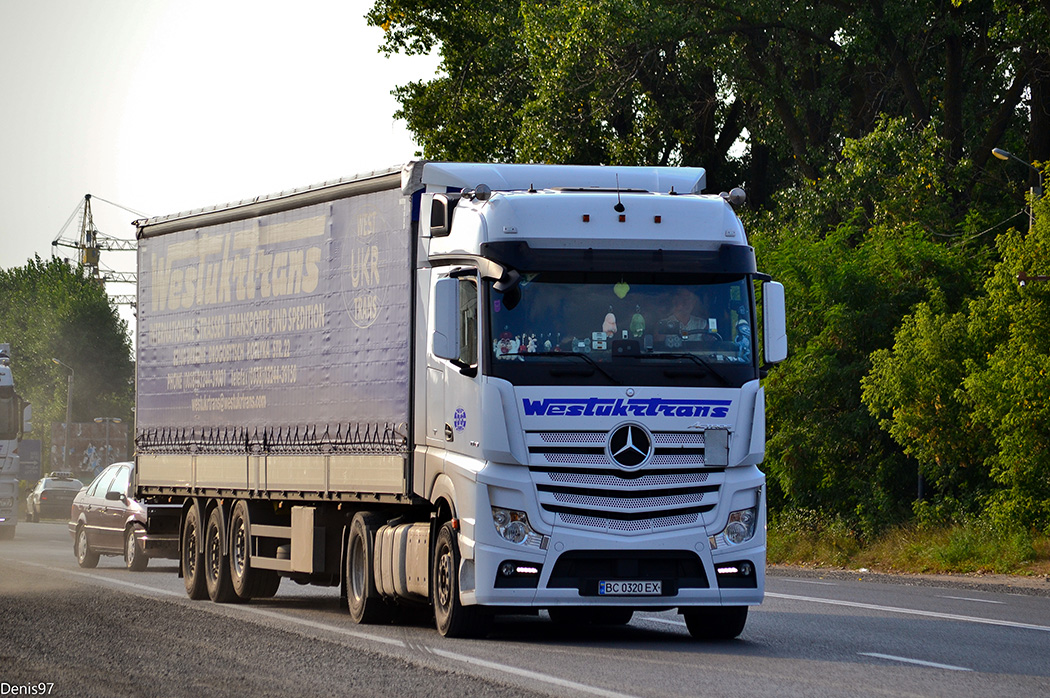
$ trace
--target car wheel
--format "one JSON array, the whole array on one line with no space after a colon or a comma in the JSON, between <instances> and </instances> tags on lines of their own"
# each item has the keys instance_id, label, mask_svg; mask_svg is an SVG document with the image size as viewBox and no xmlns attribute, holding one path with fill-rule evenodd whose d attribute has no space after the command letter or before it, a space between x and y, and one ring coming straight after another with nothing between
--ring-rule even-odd
<instances>
[{"instance_id":1,"label":"car wheel","mask_svg":"<svg viewBox=\"0 0 1050 698\"><path fill-rule=\"evenodd\" d=\"M191 599L200 600L207 598L208 594L204 572L204 556L200 549L203 531L197 506L190 506L186 513L180 544L180 562L187 596Z\"/></svg>"},{"instance_id":2,"label":"car wheel","mask_svg":"<svg viewBox=\"0 0 1050 698\"><path fill-rule=\"evenodd\" d=\"M699 640L730 640L739 636L743 630L746 623L748 612L748 606L737 607L697 607L681 609L688 629L692 637Z\"/></svg>"},{"instance_id":3,"label":"car wheel","mask_svg":"<svg viewBox=\"0 0 1050 698\"><path fill-rule=\"evenodd\" d=\"M136 526L130 526L125 530L124 543L124 558L127 569L134 571L141 571L145 570L148 564L149 560L136 533Z\"/></svg>"},{"instance_id":4,"label":"car wheel","mask_svg":"<svg viewBox=\"0 0 1050 698\"><path fill-rule=\"evenodd\" d=\"M440 634L445 637L484 637L491 627L492 617L486 610L476 606L466 606L462 604L459 597L458 576L460 557L455 531L451 523L447 521L440 529L434 549L431 569L432 591L436 626Z\"/></svg>"},{"instance_id":5,"label":"car wheel","mask_svg":"<svg viewBox=\"0 0 1050 698\"><path fill-rule=\"evenodd\" d=\"M352 619L358 624L370 624L389 623L392 618L392 607L387 604L376 589L374 573L374 556L375 534L380 526L380 518L374 514L359 512L352 520L347 540L346 563L346 588L348 609Z\"/></svg>"},{"instance_id":6,"label":"car wheel","mask_svg":"<svg viewBox=\"0 0 1050 698\"><path fill-rule=\"evenodd\" d=\"M76 531L74 551L77 559L78 565L82 568L95 568L99 561L99 554L92 549L88 543L86 528L81 525Z\"/></svg>"},{"instance_id":7,"label":"car wheel","mask_svg":"<svg viewBox=\"0 0 1050 698\"><path fill-rule=\"evenodd\" d=\"M223 528L223 515L220 507L215 507L211 512L205 529L204 562L204 573L208 595L213 602L220 603L228 603L240 600L233 588L227 551L225 547L225 538Z\"/></svg>"}]
</instances>

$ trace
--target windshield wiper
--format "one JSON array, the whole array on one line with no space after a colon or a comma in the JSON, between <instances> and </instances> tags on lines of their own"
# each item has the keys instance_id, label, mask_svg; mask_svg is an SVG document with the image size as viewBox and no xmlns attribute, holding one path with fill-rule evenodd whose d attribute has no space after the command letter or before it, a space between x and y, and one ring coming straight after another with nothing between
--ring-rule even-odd
<instances>
[{"instance_id":1,"label":"windshield wiper","mask_svg":"<svg viewBox=\"0 0 1050 698\"><path fill-rule=\"evenodd\" d=\"M588 364L608 378L611 381L616 384L623 384L617 379L604 369L586 353L578 352L537 352L524 354L523 356L530 357L540 356L547 357L577 357L584 360Z\"/></svg>"},{"instance_id":2,"label":"windshield wiper","mask_svg":"<svg viewBox=\"0 0 1050 698\"><path fill-rule=\"evenodd\" d=\"M666 358L675 359L689 359L699 366L719 379L723 385L729 386L730 384L727 378L717 370L709 363L698 356L687 352L679 353L667 353L635 354L625 355L623 358L629 357L643 359L662 359Z\"/></svg>"}]
</instances>

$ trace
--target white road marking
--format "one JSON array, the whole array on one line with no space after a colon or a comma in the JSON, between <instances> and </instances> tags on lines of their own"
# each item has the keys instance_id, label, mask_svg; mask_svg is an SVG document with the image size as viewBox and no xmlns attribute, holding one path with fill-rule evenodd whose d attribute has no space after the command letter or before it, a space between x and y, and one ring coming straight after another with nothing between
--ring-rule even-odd
<instances>
[{"instance_id":1,"label":"white road marking","mask_svg":"<svg viewBox=\"0 0 1050 698\"><path fill-rule=\"evenodd\" d=\"M975 623L1022 629L1050 632L1050 626L1045 626L1016 622L927 611L854 602L791 595L766 592L766 597L856 608L885 612Z\"/></svg>"},{"instance_id":2,"label":"white road marking","mask_svg":"<svg viewBox=\"0 0 1050 698\"><path fill-rule=\"evenodd\" d=\"M974 671L969 668L926 661L915 659L877 653L870 653L862 652L858 655L917 665L928 667L957 671Z\"/></svg>"},{"instance_id":3,"label":"white road marking","mask_svg":"<svg viewBox=\"0 0 1050 698\"><path fill-rule=\"evenodd\" d=\"M805 584L818 585L833 586L837 586L838 584L834 582L830 582L822 581L788 578L778 577L777 580Z\"/></svg>"},{"instance_id":4,"label":"white road marking","mask_svg":"<svg viewBox=\"0 0 1050 698\"><path fill-rule=\"evenodd\" d=\"M484 667L555 685L559 687L608 698L630 698L625 694L611 691L575 682L546 675L528 670L496 663L469 656L430 647L431 652L439 656L457 661Z\"/></svg>"},{"instance_id":5,"label":"white road marking","mask_svg":"<svg viewBox=\"0 0 1050 698\"><path fill-rule=\"evenodd\" d=\"M966 597L939 595L938 598L942 598L955 600L959 600L992 604L1005 604L1005 602L985 599Z\"/></svg>"},{"instance_id":6,"label":"white road marking","mask_svg":"<svg viewBox=\"0 0 1050 698\"><path fill-rule=\"evenodd\" d=\"M635 698L627 694L620 693L517 667L489 661L433 647L416 645L437 656L457 662L481 667L586 694L610 698ZM256 607L228 604L217 605L201 603L192 605L198 609L213 613L239 613L252 614L282 622L352 637L372 643L379 643L405 649L409 647L405 641L288 615ZM186 599L185 595L178 592L113 578L102 574L75 571L38 563L18 560L18 563L56 572L122 586L152 595L159 594Z\"/></svg>"}]
</instances>

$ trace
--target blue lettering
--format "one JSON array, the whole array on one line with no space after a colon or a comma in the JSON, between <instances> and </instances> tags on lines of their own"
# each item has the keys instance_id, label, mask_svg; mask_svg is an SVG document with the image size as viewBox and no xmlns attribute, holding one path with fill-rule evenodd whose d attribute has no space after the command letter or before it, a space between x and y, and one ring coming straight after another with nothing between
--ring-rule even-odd
<instances>
[{"instance_id":1,"label":"blue lettering","mask_svg":"<svg viewBox=\"0 0 1050 698\"><path fill-rule=\"evenodd\" d=\"M546 413L547 401L533 401L527 398L523 398L523 405L526 416L541 416Z\"/></svg>"},{"instance_id":2,"label":"blue lettering","mask_svg":"<svg viewBox=\"0 0 1050 698\"><path fill-rule=\"evenodd\" d=\"M732 400L688 400L655 398L626 400L620 399L605 399L592 397L577 399L549 399L535 400L523 398L522 405L526 416L609 417L650 417L659 416L688 418L692 417L727 418L732 404Z\"/></svg>"}]
</instances>

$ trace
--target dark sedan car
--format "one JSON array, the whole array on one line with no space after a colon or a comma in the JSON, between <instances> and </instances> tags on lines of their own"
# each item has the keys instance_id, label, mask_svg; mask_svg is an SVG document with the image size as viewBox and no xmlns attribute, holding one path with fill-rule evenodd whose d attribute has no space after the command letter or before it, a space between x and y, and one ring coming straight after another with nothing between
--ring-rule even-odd
<instances>
[{"instance_id":1,"label":"dark sedan car","mask_svg":"<svg viewBox=\"0 0 1050 698\"><path fill-rule=\"evenodd\" d=\"M82 489L83 484L73 477L72 473L55 471L49 474L37 482L36 486L28 493L26 500L26 516L28 521L36 522L43 518L54 518L65 519L69 514L71 505L78 492Z\"/></svg>"},{"instance_id":2,"label":"dark sedan car","mask_svg":"<svg viewBox=\"0 0 1050 698\"><path fill-rule=\"evenodd\" d=\"M150 557L178 558L178 532L162 535L147 535L147 516L178 517L179 505L153 505L149 508L131 497L135 463L121 462L108 466L85 488L73 500L68 528L74 540L74 550L79 566L93 569L98 563L100 555L123 555L127 568L136 571L145 569Z\"/></svg>"}]
</instances>

